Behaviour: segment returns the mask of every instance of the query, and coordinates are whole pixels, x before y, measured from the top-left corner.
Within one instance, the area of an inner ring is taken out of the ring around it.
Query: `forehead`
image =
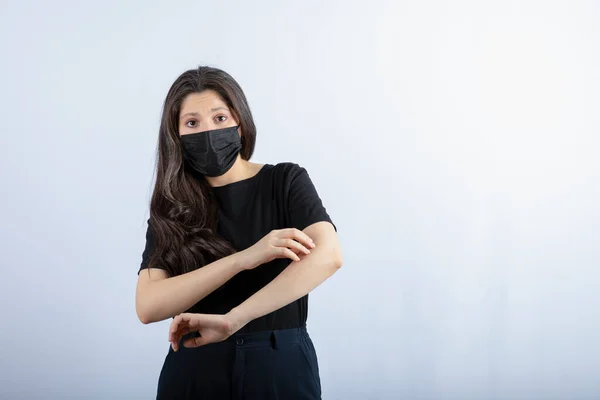
[[[182,103],[180,115],[185,113],[194,111],[202,113],[202,111],[206,112],[213,108],[218,107],[227,107],[225,102],[223,100],[215,91],[211,90],[206,90],[200,93],[192,93],[187,96]]]

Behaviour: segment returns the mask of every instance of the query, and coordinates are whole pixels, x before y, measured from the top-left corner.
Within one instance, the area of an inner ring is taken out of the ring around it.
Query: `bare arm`
[[[306,228],[303,232],[313,239],[316,246],[309,255],[305,255],[301,260],[290,264],[283,272],[267,285],[229,313],[236,331],[249,322],[287,305],[307,294],[335,273],[342,265],[342,254],[337,235],[332,225],[327,222],[318,222]]]
[[[157,268],[144,269],[139,273],[136,291],[136,312],[141,322],[145,324],[156,322],[172,317],[185,311],[211,293],[245,268],[240,252],[235,254],[225,257],[194,271],[184,274],[169,278],[164,270]]]
[[[277,258],[288,258],[299,261],[301,254],[310,254],[309,248],[313,248],[312,239],[305,234],[296,229],[285,229],[272,231],[250,248],[220,259],[201,268],[188,273],[169,278],[164,270],[156,268],[140,271],[136,292],[136,311],[141,322],[145,324],[160,321],[182,313],[214,291],[242,270],[251,269]]]

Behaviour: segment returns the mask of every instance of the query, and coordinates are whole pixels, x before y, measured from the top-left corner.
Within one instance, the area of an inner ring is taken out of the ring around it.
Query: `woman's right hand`
[[[316,247],[312,239],[302,231],[294,228],[287,228],[289,229],[274,230],[269,233],[254,245],[242,251],[241,254],[244,258],[245,269],[252,269],[258,266],[278,258],[288,258],[294,261],[300,261],[299,255],[306,255],[310,254],[310,250]]]

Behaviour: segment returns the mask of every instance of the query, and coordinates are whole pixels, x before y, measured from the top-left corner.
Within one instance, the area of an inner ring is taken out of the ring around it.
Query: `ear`
[[[235,122],[238,127],[237,129],[238,131],[239,136],[243,139],[244,138],[242,130],[240,123],[240,119],[238,117],[235,113],[232,113],[233,118]]]

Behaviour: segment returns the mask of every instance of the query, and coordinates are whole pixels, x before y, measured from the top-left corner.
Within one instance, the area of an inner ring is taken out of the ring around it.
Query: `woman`
[[[170,347],[159,378],[157,394],[158,399],[320,399],[321,391],[316,352],[306,329],[308,293],[332,275],[343,263],[336,230],[305,169],[293,163],[268,164],[262,165],[250,162],[256,139],[256,130],[246,98],[237,82],[223,71],[205,66],[184,72],[173,84],[165,100],[159,134],[156,182],[150,205],[150,215],[136,292],[136,311],[140,320],[145,324],[174,317],[169,332]]]

